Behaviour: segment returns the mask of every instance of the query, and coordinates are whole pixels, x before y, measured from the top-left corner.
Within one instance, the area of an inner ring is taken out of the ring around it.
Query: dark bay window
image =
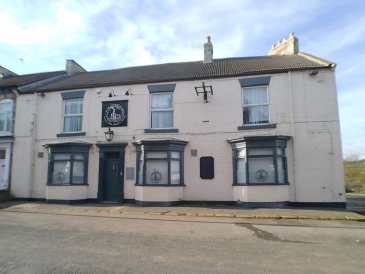
[[[184,177],[183,174],[184,169],[183,165],[184,153],[184,148],[187,142],[182,140],[172,139],[151,140],[147,139],[148,140],[143,140],[133,143],[136,147],[137,155],[137,185],[172,186],[184,185],[183,181]]]
[[[233,156],[233,176],[235,185],[245,184],[248,185],[253,184],[257,185],[264,184],[288,184],[287,167],[287,160],[285,151],[289,137],[285,136],[271,136],[269,137],[249,137],[230,140],[228,141],[231,143]]]
[[[47,144],[46,147],[49,148],[49,159],[48,174],[47,185],[83,185],[87,184],[87,177],[88,163],[89,149],[92,144],[84,143],[65,143],[61,144]]]

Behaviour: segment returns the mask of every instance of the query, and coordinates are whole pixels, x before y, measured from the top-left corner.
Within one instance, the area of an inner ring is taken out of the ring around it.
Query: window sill
[[[13,141],[14,139],[13,135],[11,134],[7,135],[0,135],[0,140],[9,140]]]
[[[290,185],[290,183],[252,183],[248,184],[232,184],[232,186],[275,186]]]
[[[46,186],[87,186],[90,184],[46,184]]]
[[[148,184],[144,185],[139,184],[135,184],[135,186],[148,187],[183,187],[187,185],[183,184],[175,184],[177,185],[171,184],[158,184],[154,185],[150,184],[152,185]]]
[[[177,133],[178,131],[178,129],[177,129],[171,128],[173,129],[145,129],[144,132],[147,133]]]
[[[241,130],[246,130],[259,129],[263,129],[276,128],[276,124],[265,124],[261,125],[246,125],[240,126],[236,129]]]
[[[86,136],[86,132],[72,132],[68,133],[63,133],[57,134],[57,137],[66,137],[81,136]]]

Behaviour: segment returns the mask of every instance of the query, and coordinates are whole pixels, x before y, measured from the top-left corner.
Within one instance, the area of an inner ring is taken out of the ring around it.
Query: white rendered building
[[[40,199],[52,203],[111,202],[120,203],[136,203],[142,206],[209,203],[237,204],[246,207],[282,207],[290,205],[327,206],[345,207],[345,201],[339,120],[335,78],[335,64],[298,51],[298,40],[292,35],[272,48],[267,56],[218,59],[213,59],[213,47],[209,37],[204,46],[204,60],[200,61],[133,67],[105,71],[87,72],[73,61],[68,61],[66,76],[35,88],[32,92],[18,96],[16,117],[11,191],[14,199]]]

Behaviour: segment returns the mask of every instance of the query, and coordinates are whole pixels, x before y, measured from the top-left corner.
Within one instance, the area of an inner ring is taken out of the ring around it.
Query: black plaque
[[[128,100],[120,100],[118,101],[114,101],[102,102],[102,114],[101,121],[102,119],[101,127],[123,127],[127,126],[128,110]]]

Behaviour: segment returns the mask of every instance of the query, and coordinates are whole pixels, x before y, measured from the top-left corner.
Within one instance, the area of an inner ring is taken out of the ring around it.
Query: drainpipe
[[[30,120],[31,126],[30,124],[31,135],[30,133],[31,141],[31,148],[30,159],[31,167],[29,177],[29,198],[32,198],[33,194],[34,177],[35,163],[35,150],[36,132],[36,128],[35,124],[36,120],[36,115],[35,110],[37,107],[37,93],[34,93],[35,98],[34,101],[34,113],[31,113]]]
[[[291,122],[291,131],[293,147],[293,158],[294,178],[294,182],[293,187],[294,185],[295,202],[298,202],[297,195],[297,179],[296,162],[295,137],[294,124],[293,105],[292,87],[291,82],[291,73],[292,72],[288,71],[288,85],[290,101]]]

